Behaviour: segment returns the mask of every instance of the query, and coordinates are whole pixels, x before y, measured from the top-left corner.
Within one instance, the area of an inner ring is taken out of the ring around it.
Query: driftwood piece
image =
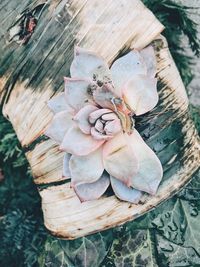
[[[1,67],[0,91],[3,104],[3,113],[11,122],[22,145],[26,150],[26,154],[32,169],[35,183],[40,186],[45,225],[52,233],[63,238],[72,239],[115,226],[138,217],[175,193],[188,182],[192,174],[198,167],[200,158],[198,145],[198,138],[193,124],[189,117],[188,110],[188,101],[185,90],[177,69],[170,55],[166,42],[161,36],[157,37],[164,28],[150,11],[138,0],[124,0],[120,1],[108,0],[74,0],[72,1],[52,1],[45,7],[32,38],[26,46],[19,46],[13,43],[9,44],[5,42],[5,38],[0,39]],[[62,160],[63,154],[52,140],[39,139],[52,118],[52,114],[46,105],[46,101],[55,94],[59,94],[63,89],[63,76],[68,76],[73,55],[74,43],[97,52],[103,56],[109,64],[120,54],[130,48],[141,49],[153,41],[155,49],[158,65],[157,75],[159,80],[159,103],[153,111],[137,119],[136,127],[146,141],[159,157],[164,167],[164,177],[156,197],[143,196],[143,203],[136,205],[120,201],[115,196],[106,195],[98,200],[82,203],[78,199],[66,180],[62,176]],[[11,11],[8,6],[6,11],[9,18],[7,24],[5,20],[6,16],[0,19],[0,23],[5,27],[12,20],[15,13],[23,10]],[[23,1],[24,7],[37,5],[41,1],[28,1]],[[10,5],[13,9],[15,4],[12,0]],[[0,4],[2,8],[5,0]],[[44,190],[42,184],[46,185]],[[5,32],[1,32],[4,37]]]

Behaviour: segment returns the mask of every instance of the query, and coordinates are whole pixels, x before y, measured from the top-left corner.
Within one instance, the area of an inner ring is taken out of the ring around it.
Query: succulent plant
[[[60,150],[66,152],[63,162],[63,175],[68,178],[71,178],[71,185],[81,201],[85,201],[97,199],[103,195],[111,183],[112,188],[115,194],[119,199],[133,203],[138,203],[144,192],[155,195],[163,175],[162,166],[158,158],[153,151],[149,148],[135,128],[133,116],[141,115],[153,109],[156,105],[158,101],[156,72],[156,61],[153,46],[149,46],[140,51],[132,50],[124,56],[117,59],[112,65],[110,69],[102,57],[94,53],[79,47],[75,47],[75,54],[70,70],[71,78],[65,77],[65,92],[50,99],[48,103],[49,108],[54,112],[54,116],[45,134],[60,145]]]

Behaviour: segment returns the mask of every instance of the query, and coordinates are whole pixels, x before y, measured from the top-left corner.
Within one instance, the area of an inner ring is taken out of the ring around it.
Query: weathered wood
[[[108,63],[112,62],[120,52],[130,48],[141,49],[154,40],[164,28],[150,11],[138,0],[124,0],[120,1],[108,0],[82,0],[64,1],[52,1],[45,9],[30,43],[24,47],[19,47],[14,44],[6,44],[4,39],[0,39],[0,54],[3,46],[4,52],[1,62],[1,67],[0,91],[4,100],[3,112],[11,121],[21,143],[27,150],[26,154],[31,166],[35,182],[39,185],[62,181],[62,160],[63,154],[58,150],[58,146],[51,140],[43,140],[39,142],[38,138],[44,131],[52,118],[52,114],[47,107],[46,102],[52,95],[60,93],[63,89],[63,76],[69,75],[69,68],[73,55],[74,43],[94,51],[102,55]],[[138,118],[136,122],[136,127],[146,141],[154,150],[162,162],[164,169],[164,177],[158,193],[154,198],[144,195],[142,204],[136,205],[120,201],[114,196],[104,196],[98,200],[81,203],[69,185],[68,181],[61,185],[50,186],[40,191],[46,227],[54,234],[61,237],[71,239],[115,226],[137,217],[149,210],[179,190],[184,184],[188,182],[192,173],[197,169],[200,158],[197,135],[193,124],[188,115],[188,101],[185,90],[177,69],[171,57],[165,40],[160,36],[153,42],[156,52],[158,65],[159,93],[160,98],[158,106],[151,112]],[[8,11],[11,18],[13,12]],[[31,4],[26,0],[26,5]]]

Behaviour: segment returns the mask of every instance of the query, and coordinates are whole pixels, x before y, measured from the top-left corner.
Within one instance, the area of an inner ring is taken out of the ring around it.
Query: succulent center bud
[[[111,81],[104,81],[98,80],[96,76],[94,75],[92,83],[88,87],[88,93],[92,96],[95,103],[99,105],[100,109],[92,113],[89,118],[89,122],[93,128],[92,127],[92,132],[95,136],[98,132],[99,135],[105,135],[109,137],[113,137],[117,133],[122,130],[127,133],[131,134],[134,127],[134,119],[132,118],[133,112],[123,99],[115,94],[115,89]],[[105,106],[107,108],[101,108]]]
[[[120,120],[117,115],[116,113],[111,110],[102,108],[103,109],[99,109],[93,112],[89,115],[89,122],[91,125],[91,135],[96,139],[109,139],[111,138],[121,131],[121,129],[122,129]]]

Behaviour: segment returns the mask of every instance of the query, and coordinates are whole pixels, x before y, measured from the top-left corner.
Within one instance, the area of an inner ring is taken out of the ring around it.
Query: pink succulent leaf
[[[119,98],[120,96],[114,93],[114,89],[115,90],[111,83],[108,83],[101,86],[102,87],[97,87],[93,94],[94,101],[102,107],[104,108],[108,108],[112,110],[115,110],[115,103]]]
[[[79,156],[83,156],[87,155],[91,153],[100,147],[104,142],[104,140],[95,140],[91,135],[87,135],[82,132],[76,125],[75,127],[71,127],[65,135],[63,141],[60,146],[60,148],[61,150],[74,155]]]
[[[100,132],[94,127],[92,127],[91,130],[91,136],[96,140],[102,140],[106,141],[114,137],[112,136],[114,135],[110,135],[104,134]]]
[[[126,56],[121,57],[115,61],[111,67],[112,80],[114,85],[116,94],[121,95],[121,90],[128,80],[133,79],[135,75],[140,74],[146,75],[147,73],[147,69],[144,61],[142,57],[138,51],[136,51],[132,50],[132,51],[125,55]]]
[[[157,70],[157,65],[156,58],[153,46],[151,45],[148,46],[140,51],[140,53],[142,57],[143,58],[147,68],[147,75],[152,78],[154,78],[156,74]]]
[[[99,109],[93,112],[89,115],[89,121],[92,125],[93,124],[103,115],[107,113],[113,113],[112,110],[108,109]]]
[[[101,197],[105,192],[109,186],[110,184],[110,180],[108,175],[104,173],[103,174],[100,179],[99,178],[96,182],[87,184],[83,184],[75,186],[74,189],[81,202],[93,200],[95,200]]]
[[[116,114],[117,113],[111,112],[109,113],[102,114],[101,119],[102,117],[102,120],[109,122],[115,120],[119,119],[118,118]]]
[[[113,135],[113,136],[120,132],[122,129],[120,119],[117,118],[113,120],[107,122],[104,128],[105,131],[107,135]]]
[[[131,188],[127,187],[124,183],[117,179],[111,176],[110,177],[111,181],[111,185],[116,196],[120,199],[124,201],[127,201],[135,204],[139,204],[138,203],[142,196],[143,195],[141,191]]]
[[[47,136],[55,141],[59,144],[61,144],[65,135],[70,128],[74,125],[73,116],[70,112],[66,111],[62,111],[58,113],[56,113],[51,122],[45,133]]]
[[[82,48],[78,47],[75,48],[75,53],[73,61],[71,65],[70,72],[72,78],[86,78],[93,79],[97,81],[106,81],[110,80],[110,71],[107,64],[105,62],[103,58],[96,54],[92,52]]]
[[[93,90],[93,87],[97,87],[96,86],[92,81],[84,79],[74,79],[65,77],[64,79],[65,85],[65,96],[67,100],[67,101],[71,107],[78,111],[79,110],[86,105],[90,103],[93,104],[95,104],[92,98],[92,96],[90,92],[90,90]]]
[[[90,113],[94,112],[95,111],[99,109],[96,106],[90,105],[89,104],[87,105],[81,109],[79,111],[74,117],[74,119],[77,123],[81,131],[86,134],[90,134],[91,130],[91,124],[89,122],[89,117]]]
[[[79,184],[92,183],[98,180],[101,176],[104,170],[102,158],[102,148],[100,148],[86,156],[76,156],[72,155],[69,162],[69,167],[71,175],[71,183],[72,187],[73,187]]]
[[[152,195],[155,195],[162,178],[163,174],[163,170],[160,161],[156,155],[151,149],[144,141],[140,135],[135,129],[132,134],[130,136],[126,135],[127,141],[127,143],[132,146],[133,151],[134,150],[139,166],[138,172],[132,176],[132,180],[131,184],[133,188],[146,192]]]
[[[138,163],[137,158],[134,152],[127,143],[123,133],[120,133],[108,141],[103,145],[103,157],[104,167],[107,172],[112,176],[115,177],[121,181],[128,186],[131,186],[132,178],[134,176],[135,176],[138,170]]]
[[[94,127],[98,132],[103,133],[104,132],[104,128],[105,126],[103,120],[100,118],[99,120],[98,118],[94,124],[95,127]]]
[[[50,109],[55,113],[57,113],[63,111],[67,111],[73,113],[73,108],[69,106],[65,97],[65,95],[66,94],[62,93],[60,94],[56,96],[55,96],[49,100],[47,104]]]
[[[134,112],[137,115],[141,115],[153,109],[156,105],[158,101],[157,84],[157,79],[153,78],[149,78],[148,76],[141,75],[137,75],[132,79],[127,82],[123,89],[123,98],[124,100]]]
[[[71,178],[71,175],[69,167],[69,161],[71,157],[71,154],[65,153],[64,157],[63,158],[63,170],[62,174],[63,172],[63,177],[67,178]]]
[[[103,109],[99,109],[90,113],[89,118],[89,123],[94,126],[91,129],[91,134],[94,139],[99,140],[108,140],[122,130],[121,123],[118,117],[113,111],[108,109],[102,108]]]

